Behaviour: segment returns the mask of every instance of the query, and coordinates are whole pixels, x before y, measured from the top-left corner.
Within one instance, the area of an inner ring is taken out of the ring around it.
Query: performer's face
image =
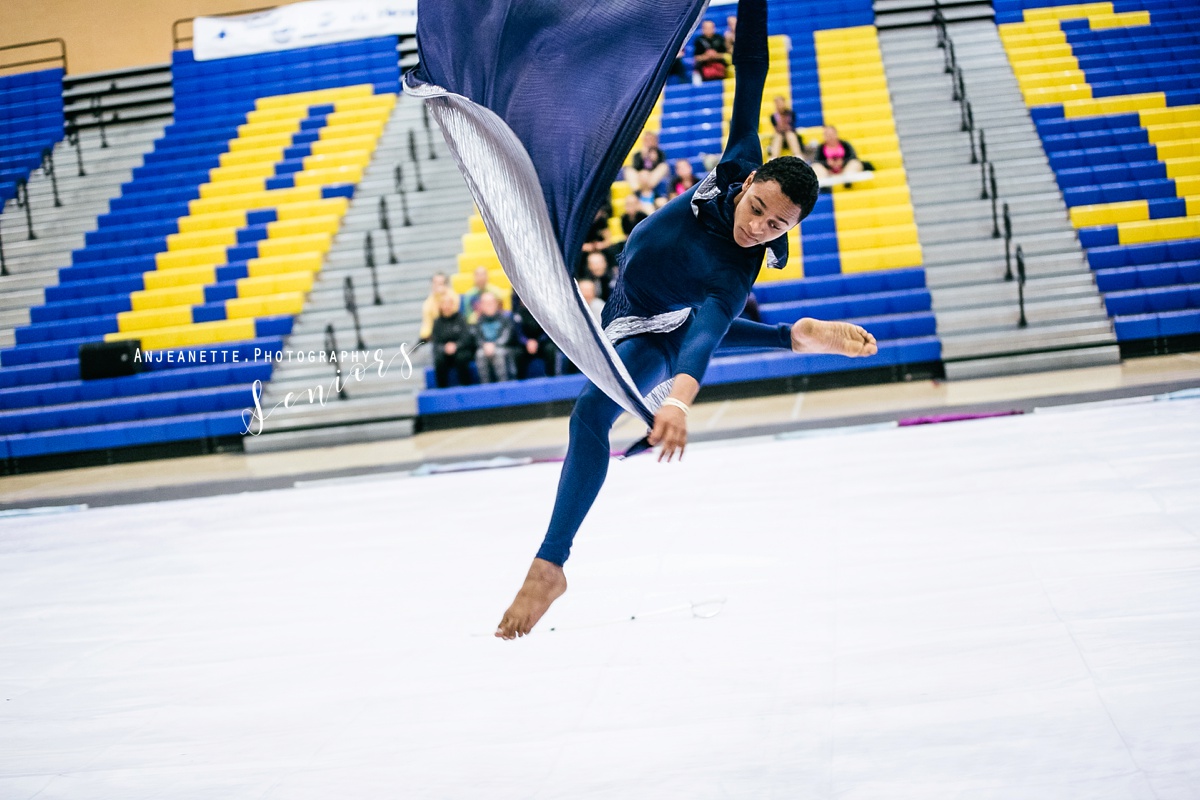
[[[801,211],[783,192],[778,182],[771,180],[755,182],[752,175],[744,184],[735,206],[733,237],[738,246],[749,247],[764,244],[777,238],[799,223]]]

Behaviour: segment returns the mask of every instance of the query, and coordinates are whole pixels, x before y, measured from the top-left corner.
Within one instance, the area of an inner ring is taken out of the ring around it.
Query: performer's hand
[[[654,419],[654,425],[648,439],[651,445],[663,444],[658,459],[659,463],[665,458],[669,463],[677,452],[681,460],[687,441],[687,415],[682,409],[669,405],[663,405],[657,412]]]

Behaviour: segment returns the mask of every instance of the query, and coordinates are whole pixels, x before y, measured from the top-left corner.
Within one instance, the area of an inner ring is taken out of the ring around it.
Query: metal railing
[[[382,230],[385,234],[390,264],[397,264],[398,260],[395,253],[394,244],[391,228],[386,197],[382,195],[379,200],[379,222]]]
[[[331,362],[335,367],[335,384],[337,388],[337,393],[338,399],[343,400],[348,399],[345,389],[345,385],[341,378],[342,373],[338,356],[339,353],[337,343],[335,330],[333,324],[329,323],[325,328],[324,335],[323,348]]]
[[[410,158],[412,162],[414,170],[416,182],[416,189],[419,193],[425,191],[420,168],[415,130],[410,129],[408,139]]]
[[[354,284],[351,276],[347,275],[344,280],[343,289],[343,297],[346,311],[349,313],[352,319],[356,336],[356,350],[365,352],[368,348],[363,339]]]
[[[409,212],[407,197],[407,191],[404,186],[403,173],[402,165],[398,163],[395,167],[394,174],[395,188],[400,200],[404,227],[412,227],[412,221]]]
[[[184,43],[191,43],[193,39],[192,30],[185,34],[181,33],[183,26],[191,26],[196,17],[188,17],[175,20],[172,25],[173,50],[179,50]],[[208,14],[203,16],[221,17],[246,15],[274,10],[277,6],[263,7],[227,12]]]
[[[25,60],[7,61],[0,60],[0,75],[10,68],[14,70],[26,67],[44,64],[60,64],[65,74],[68,70],[67,46],[63,38],[50,38],[8,45],[0,46],[0,53],[8,53],[25,49],[31,49],[35,50],[56,45],[58,50],[57,54],[38,57],[35,53],[24,56],[16,56]],[[0,56],[1,60],[8,56]]]
[[[373,290],[373,299],[374,305],[382,305],[383,303],[379,289],[378,276],[372,235],[370,231],[365,234],[364,251],[364,261],[371,275]]]
[[[937,36],[937,47],[944,51],[944,73],[951,75],[952,101],[960,104],[960,129],[968,135],[972,164],[980,164],[980,200],[991,200],[992,231],[991,239],[1003,238],[1005,253],[1005,282],[1014,280],[1013,265],[1013,232],[1009,204],[1004,202],[1000,214],[1000,197],[994,162],[990,161],[984,129],[976,124],[961,65],[958,63],[953,41],[939,3],[935,0],[933,20]],[[1024,254],[1021,246],[1016,244],[1016,277],[1018,281],[1019,327],[1025,328],[1028,324],[1025,313],[1024,294],[1026,276]]]

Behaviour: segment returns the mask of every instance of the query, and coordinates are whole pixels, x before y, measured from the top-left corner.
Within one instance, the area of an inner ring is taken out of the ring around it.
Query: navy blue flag
[[[579,293],[568,267],[575,263],[590,226],[664,86],[672,62],[703,14],[708,0],[420,0],[417,31],[420,64],[405,77],[405,92],[425,99],[471,189],[502,264],[517,293],[567,357],[616,403],[651,424],[654,413],[628,374]]]

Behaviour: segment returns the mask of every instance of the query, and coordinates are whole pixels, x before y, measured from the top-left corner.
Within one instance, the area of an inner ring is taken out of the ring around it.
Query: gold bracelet
[[[670,406],[678,408],[683,411],[686,417],[689,413],[689,406],[682,401],[673,397],[667,397],[662,402],[661,406]]]

